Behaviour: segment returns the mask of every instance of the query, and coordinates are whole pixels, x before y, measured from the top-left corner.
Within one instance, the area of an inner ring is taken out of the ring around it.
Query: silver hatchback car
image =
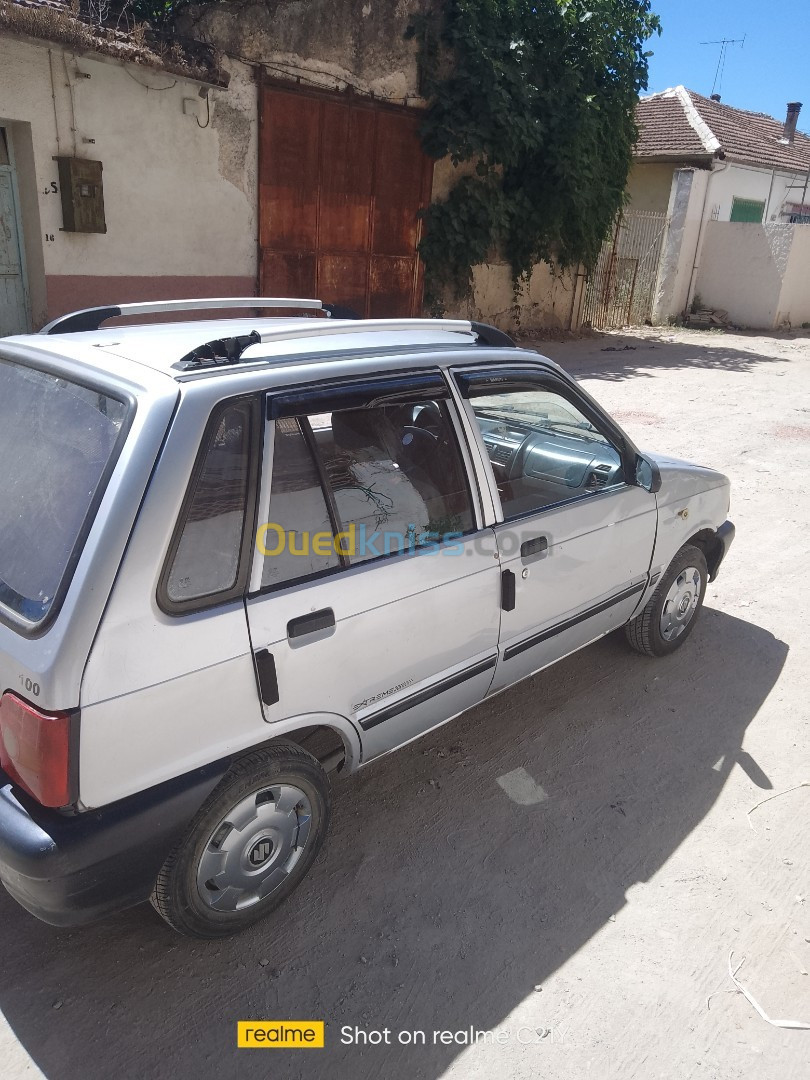
[[[558,366],[491,327],[463,321],[338,319],[319,301],[252,298],[132,305],[81,311],[57,320],[38,334],[0,342],[0,878],[27,910],[53,925],[74,925],[149,899],[171,927],[208,939],[239,931],[270,912],[300,884],[325,840],[330,815],[329,771],[353,772],[620,626],[638,652],[662,657],[684,644],[732,538],[728,479],[712,469],[640,452],[613,420]],[[219,308],[219,319],[101,327],[110,318]],[[287,317],[220,317],[239,308],[287,310]]]

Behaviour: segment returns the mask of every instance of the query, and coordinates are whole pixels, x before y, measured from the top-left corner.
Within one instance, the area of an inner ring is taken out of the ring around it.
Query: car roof
[[[209,342],[251,334],[268,335],[272,339],[246,345],[238,362],[215,368],[222,378],[253,364],[288,363],[297,359],[314,363],[334,359],[339,355],[386,353],[406,354],[414,352],[473,349],[478,339],[472,324],[453,322],[444,326],[440,320],[414,320],[413,328],[407,327],[407,320],[392,321],[390,330],[377,321],[366,324],[364,320],[330,320],[327,328],[325,320],[306,318],[252,318],[165,322],[158,324],[132,325],[66,334],[34,334],[3,339],[3,344],[28,346],[57,356],[63,355],[106,370],[117,369],[121,360],[146,367],[175,379],[183,378],[185,372],[180,361]]]
[[[205,374],[227,379],[229,375],[270,366],[310,365],[363,358],[365,369],[374,358],[406,359],[420,366],[446,354],[447,363],[456,362],[459,351],[470,355],[481,346],[490,346],[488,360],[518,359],[521,352],[507,335],[494,327],[464,320],[416,319],[359,319],[353,314],[313,299],[231,298],[155,301],[81,310],[57,318],[37,334],[5,338],[2,344],[24,349],[57,364],[60,358],[68,363],[121,378],[143,379],[148,368],[150,382],[163,376],[179,382]],[[176,318],[175,311],[229,311],[230,317]],[[297,309],[306,315],[255,317],[256,309]],[[107,320],[142,316],[164,320],[103,327]],[[251,309],[250,316],[233,317],[232,309]]]

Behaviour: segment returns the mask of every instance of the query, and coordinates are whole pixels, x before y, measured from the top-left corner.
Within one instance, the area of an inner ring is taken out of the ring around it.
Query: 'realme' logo
[[[237,1043],[239,1048],[324,1048],[324,1021],[238,1021],[238,1034]]]

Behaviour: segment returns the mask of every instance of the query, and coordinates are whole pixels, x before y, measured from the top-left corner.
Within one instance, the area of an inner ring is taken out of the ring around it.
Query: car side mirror
[[[641,487],[651,493],[655,493],[659,491],[661,487],[661,481],[660,470],[656,464],[642,455],[637,455],[635,467],[635,481],[636,485]]]

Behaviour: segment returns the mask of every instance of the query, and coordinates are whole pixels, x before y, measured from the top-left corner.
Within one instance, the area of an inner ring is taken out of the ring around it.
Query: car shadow
[[[785,363],[785,358],[762,352],[763,334],[750,333],[751,349],[728,346],[722,332],[692,331],[688,340],[662,327],[660,332],[648,332],[643,335],[625,334],[618,332],[592,332],[594,336],[578,341],[576,356],[571,356],[567,341],[535,340],[528,336],[520,340],[521,347],[533,349],[557,362],[578,379],[584,378],[608,381],[620,381],[634,377],[653,378],[657,370],[698,368],[743,374],[749,373],[762,365]],[[770,338],[775,346],[790,347],[795,337],[774,335]],[[750,335],[735,331],[735,342]]]
[[[336,781],[332,836],[303,886],[270,920],[235,939],[207,944],[174,935],[146,905],[82,930],[56,930],[34,920],[3,893],[0,897],[3,963],[0,1008],[19,1041],[49,1080],[83,1080],[138,1075],[156,1078],[302,1076],[346,1080],[439,1078],[461,1048],[429,1043],[433,1029],[493,1029],[623,907],[629,887],[650,879],[709,812],[734,767],[743,767],[753,783],[752,798],[771,781],[741,747],[745,732],[779,677],[788,647],[756,624],[707,608],[691,639],[673,656],[657,662],[635,655],[617,633],[491,700],[354,777]],[[326,1050],[306,1056],[278,1050],[271,1056],[236,1050],[237,1019],[326,1019]],[[429,1032],[426,1046],[351,1047],[340,1044],[342,1026]]]

